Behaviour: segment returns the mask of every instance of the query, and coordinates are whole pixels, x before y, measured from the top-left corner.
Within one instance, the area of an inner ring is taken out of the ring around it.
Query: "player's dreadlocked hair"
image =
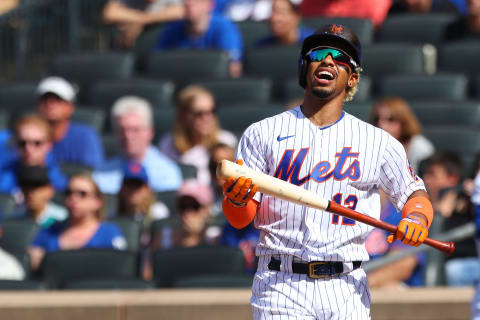
[[[359,65],[357,68],[356,66],[355,73],[359,74],[358,75],[358,80],[355,86],[353,87],[347,87],[346,92],[346,94],[344,98],[344,102],[346,102],[351,101],[358,90],[358,85],[360,81],[361,73],[363,70]]]

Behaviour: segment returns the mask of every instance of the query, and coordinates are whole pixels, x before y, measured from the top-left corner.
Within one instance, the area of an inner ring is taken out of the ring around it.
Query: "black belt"
[[[292,262],[292,269],[293,273],[306,274],[311,278],[318,279],[340,274],[344,272],[343,266],[343,262],[323,261],[314,261],[307,263],[302,263]],[[268,265],[268,270],[280,271],[281,261],[276,259],[272,257]],[[363,261],[353,261],[353,270],[354,270],[360,267]]]

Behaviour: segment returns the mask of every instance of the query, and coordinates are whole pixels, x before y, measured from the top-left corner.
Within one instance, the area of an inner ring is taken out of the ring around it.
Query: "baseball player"
[[[403,217],[396,232],[388,237],[389,243],[397,239],[413,246],[419,246],[428,235],[428,229],[433,219],[433,210],[422,180],[417,177],[409,165],[405,151],[401,144],[386,132],[368,124],[343,111],[343,102],[352,99],[359,81],[361,69],[361,46],[355,34],[345,26],[332,24],[322,27],[303,41],[299,62],[299,83],[305,90],[303,105],[253,124],[243,134],[236,153],[237,162],[257,171],[268,174],[306,189],[325,198],[378,219],[380,214],[379,188],[386,192]],[[372,227],[347,218],[296,204],[265,194],[256,193],[257,188],[249,179],[228,177],[224,185],[223,211],[232,226],[242,228],[254,220],[255,226],[262,231],[256,251],[259,262],[252,289],[251,303],[255,319],[370,319],[370,298],[366,275],[360,265],[369,258],[363,242]]]

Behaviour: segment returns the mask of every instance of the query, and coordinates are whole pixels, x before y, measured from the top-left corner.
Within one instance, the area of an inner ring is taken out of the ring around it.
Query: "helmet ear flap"
[[[308,66],[308,62],[307,61],[301,53],[299,57],[298,72],[298,81],[299,85],[303,88],[305,88],[306,84],[306,75]]]

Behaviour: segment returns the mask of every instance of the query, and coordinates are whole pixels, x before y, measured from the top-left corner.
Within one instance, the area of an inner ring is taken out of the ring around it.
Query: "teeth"
[[[319,77],[321,75],[327,75],[327,76],[331,78],[329,79],[333,79],[333,74],[330,72],[326,71],[322,71],[319,73]]]

